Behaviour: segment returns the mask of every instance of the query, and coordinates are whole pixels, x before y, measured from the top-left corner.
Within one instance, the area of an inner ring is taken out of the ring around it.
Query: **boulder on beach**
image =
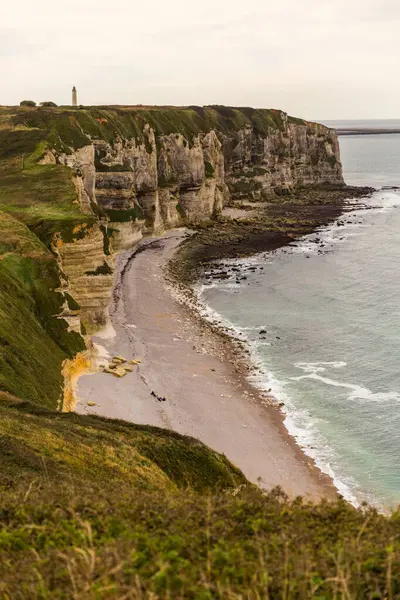
[[[123,363],[127,362],[125,358],[121,356],[114,356],[112,360],[112,362],[115,362],[123,364]]]

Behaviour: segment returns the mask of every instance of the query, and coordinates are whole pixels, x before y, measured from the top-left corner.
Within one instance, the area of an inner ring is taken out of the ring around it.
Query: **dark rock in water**
[[[281,338],[277,336],[276,335],[276,339],[280,340]]]
[[[263,329],[259,331],[260,336],[262,334],[266,334],[267,332],[267,330]]]

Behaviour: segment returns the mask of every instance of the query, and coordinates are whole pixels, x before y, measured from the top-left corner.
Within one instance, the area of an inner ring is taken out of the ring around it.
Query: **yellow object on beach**
[[[127,375],[127,371],[122,367],[119,367],[111,372],[116,377],[121,378]]]
[[[123,363],[127,362],[125,358],[121,356],[114,356],[112,360],[112,362]]]
[[[129,364],[136,365],[137,365],[141,363],[141,359],[139,358],[135,359],[131,359],[133,360],[129,361]]]

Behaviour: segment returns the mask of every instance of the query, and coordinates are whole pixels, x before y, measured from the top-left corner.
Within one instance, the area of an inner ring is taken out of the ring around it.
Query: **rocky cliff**
[[[41,125],[40,119],[51,119],[54,135],[53,143],[43,160],[50,163],[66,165],[74,169],[76,186],[82,209],[89,213],[94,202],[106,213],[112,222],[115,215],[118,221],[128,221],[140,214],[145,218],[145,231],[155,231],[180,224],[183,220],[196,221],[208,218],[221,210],[224,204],[235,198],[267,199],[274,194],[288,193],[298,186],[343,183],[338,143],[336,133],[321,125],[289,117],[281,111],[211,107],[186,109],[95,109],[70,112],[68,127],[57,127],[57,117],[39,111],[21,119],[25,123]]]
[[[69,326],[65,337],[95,331],[106,323],[113,279],[115,254],[122,249],[132,248],[145,234],[160,233],[163,229],[210,219],[235,199],[265,200],[292,192],[296,187],[343,183],[338,143],[335,133],[323,126],[293,118],[280,111],[213,107],[198,108],[96,107],[87,109],[37,108],[0,109],[0,214],[9,213],[32,232],[56,260],[59,276],[58,284],[49,287],[48,294],[56,297],[57,317]],[[2,386],[8,391],[18,394],[18,383]],[[70,360],[75,355],[67,342],[65,356]],[[36,305],[32,309],[35,320],[41,309]],[[27,261],[28,257],[20,253],[20,261]],[[64,371],[75,371],[70,364]],[[81,349],[81,345],[74,342],[73,347]],[[21,371],[21,364],[12,368]],[[13,342],[7,339],[8,349]]]

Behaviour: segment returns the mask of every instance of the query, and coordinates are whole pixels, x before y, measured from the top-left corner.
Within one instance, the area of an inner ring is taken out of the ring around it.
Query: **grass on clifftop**
[[[367,506],[357,510],[341,499],[332,504],[309,504],[298,499],[291,502],[279,491],[264,494],[246,482],[242,474],[225,459],[195,440],[168,431],[90,416],[54,413],[33,405],[17,402],[0,393],[0,598],[6,600],[192,599],[196,600],[327,599],[338,600],[391,599],[400,598],[400,512],[386,518]]]
[[[235,137],[237,131],[248,126],[261,135],[267,135],[270,128],[283,130],[285,126],[283,113],[277,110],[269,109],[237,108],[221,106],[192,107],[146,107],[100,106],[98,107],[84,107],[80,109],[64,108],[37,108],[15,110],[9,117],[14,126],[39,131],[45,131],[50,146],[61,152],[71,153],[70,147],[79,148],[91,143],[92,138],[112,142],[119,136],[128,139],[135,139],[145,145],[148,151],[152,151],[149,140],[144,130],[145,125],[150,125],[157,136],[180,133],[191,143],[196,135],[214,130],[228,136]],[[288,122],[306,126],[305,121],[289,117]]]

